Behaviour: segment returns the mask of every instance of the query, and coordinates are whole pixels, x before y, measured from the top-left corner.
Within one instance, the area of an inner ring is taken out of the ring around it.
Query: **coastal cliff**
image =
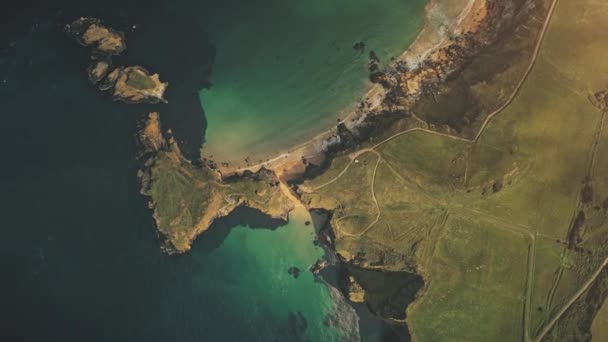
[[[284,194],[274,173],[266,170],[237,179],[221,181],[219,174],[208,165],[195,165],[183,157],[177,144],[171,136],[171,132],[167,131],[168,139],[163,136],[158,113],[150,113],[139,134],[139,140],[143,148],[145,161],[138,174],[141,184],[141,193],[149,199],[149,206],[153,211],[153,215],[158,231],[165,239],[164,250],[170,253],[184,253],[190,249],[192,241],[200,234],[206,231],[216,219],[227,216],[238,207],[243,206],[256,209],[273,218],[287,220],[289,212],[294,208],[293,203]]]
[[[369,77],[378,85],[364,98],[356,112],[340,121],[336,127],[305,145],[261,164],[238,169],[226,167],[221,169],[223,175],[233,178],[266,167],[292,183],[299,200],[310,210],[322,210],[328,212],[331,219],[319,238],[335,252],[348,271],[343,291],[354,302],[364,302],[383,318],[404,327],[407,304],[424,296],[431,279],[431,260],[438,238],[438,230],[432,227],[449,217],[446,208],[427,201],[416,187],[419,174],[401,178],[399,166],[388,166],[376,146],[406,132],[417,130],[450,136],[456,141],[472,141],[486,121],[506,105],[521,85],[531,67],[549,11],[549,1],[523,1],[473,0],[458,2],[467,5],[452,18],[453,27],[424,30],[415,44],[391,65],[374,67]],[[455,120],[445,120],[446,113],[454,111],[454,94],[465,94],[468,101],[463,107],[476,109],[473,113],[463,111]],[[377,284],[378,275],[407,279],[391,291]],[[458,173],[464,166],[461,159],[450,160],[454,183],[461,178]],[[429,6],[429,22],[440,5],[450,6],[449,1],[434,1]],[[375,194],[383,194],[387,203],[379,203]],[[400,302],[399,308],[386,304]],[[412,283],[421,284],[424,279],[424,285],[409,287]],[[395,297],[385,298],[389,291]],[[402,150],[394,152],[399,155],[407,152]]]
[[[404,324],[406,320],[406,307],[427,288],[421,284],[430,279],[430,257],[435,247],[437,232],[432,230],[432,225],[448,216],[446,211],[426,203],[416,191],[406,193],[413,205],[401,203],[404,193],[396,193],[385,206],[399,215],[411,214],[420,220],[407,237],[399,229],[404,220],[401,216],[388,216],[395,220],[385,224],[390,243],[400,243],[399,248],[389,247],[378,241],[387,236],[367,240],[363,237],[380,219],[380,206],[375,196],[376,173],[387,172],[380,178],[394,180],[396,171],[384,166],[380,153],[374,150],[374,143],[415,128],[445,134],[452,134],[459,139],[470,137],[476,125],[484,119],[502,98],[480,110],[481,114],[465,118],[466,124],[462,126],[449,122],[433,121],[431,116],[423,116],[418,107],[421,102],[441,103],[453,89],[450,82],[471,70],[476,83],[467,84],[471,89],[481,83],[489,84],[507,69],[518,75],[523,74],[519,68],[501,65],[499,71],[483,72],[475,70],[476,58],[484,53],[492,57],[514,46],[505,36],[523,23],[531,25],[530,32],[525,34],[524,43],[534,42],[540,28],[532,23],[538,18],[526,15],[531,11],[542,17],[546,7],[535,9],[529,5],[533,1],[463,0],[458,3],[468,5],[449,20],[451,27],[432,27],[432,18],[438,5],[450,1],[433,1],[429,7],[429,23],[415,44],[393,63],[382,65],[376,60],[370,71],[370,79],[378,85],[363,99],[354,114],[340,121],[336,127],[300,148],[257,165],[238,169],[222,165],[219,170],[213,161],[193,162],[184,158],[170,132],[163,132],[158,113],[150,113],[141,128],[139,139],[142,146],[144,163],[138,174],[141,184],[141,193],[148,198],[158,232],[165,239],[163,249],[170,253],[186,253],[195,238],[209,229],[217,219],[227,216],[241,205],[256,209],[271,217],[287,220],[289,212],[297,205],[303,205],[310,210],[323,210],[330,213],[329,224],[319,234],[319,240],[335,251],[347,270],[345,293],[351,301],[368,305],[375,313],[394,324]],[[98,51],[107,50],[102,58],[97,58],[88,70],[89,78],[100,90],[111,92],[113,99],[131,103],[163,101],[163,94],[167,85],[141,67],[112,67],[110,55],[119,50],[92,38],[98,38],[100,30],[96,27],[94,33],[79,39]],[[510,89],[516,82],[511,81],[495,85],[498,90]],[[387,193],[408,188],[401,184],[378,191]],[[392,288],[378,285],[378,279],[391,279]],[[344,171],[331,165],[340,158]],[[519,50],[532,51],[533,45],[524,45]],[[347,183],[335,181],[344,174]],[[460,167],[456,159],[454,168]]]

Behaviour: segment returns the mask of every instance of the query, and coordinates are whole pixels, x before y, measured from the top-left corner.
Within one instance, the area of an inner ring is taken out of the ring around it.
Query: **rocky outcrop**
[[[365,295],[366,295],[365,291],[358,282],[357,282],[353,276],[349,276],[348,281],[348,288],[347,290],[348,298],[351,302],[358,303],[364,303],[365,301]]]
[[[114,70],[115,74],[109,79],[105,86],[109,84],[114,84],[107,90],[111,90],[113,99],[127,103],[150,103],[167,102],[163,96],[168,84],[160,81],[158,74],[150,74],[144,67],[134,66],[135,67],[118,68]]]
[[[81,17],[70,24],[66,25],[66,31],[70,34],[83,46],[90,47],[96,52],[106,55],[118,55],[126,50],[126,45],[124,33],[105,26],[102,24],[100,19],[87,17]]]
[[[90,82],[94,85],[98,84],[108,73],[110,70],[111,65],[109,61],[100,60],[98,61],[94,61],[88,66],[87,71],[88,77]]]
[[[222,180],[218,172],[205,165],[194,165],[182,155],[169,130],[164,137],[158,113],[150,113],[139,131],[139,142],[142,146],[144,162],[138,174],[141,185],[141,193],[149,199],[149,206],[153,211],[153,217],[160,235],[164,237],[164,251],[171,253],[183,253],[189,250],[192,242],[197,236],[208,230],[215,221],[230,214],[238,207],[245,206],[259,211],[272,218],[286,221],[290,212],[294,209],[294,204],[284,192],[279,180],[273,172],[263,169],[256,173],[250,173],[238,178]]]
[[[139,136],[139,141],[143,146],[145,151],[152,152],[156,152],[167,147],[167,143],[165,139],[162,134],[159,114],[156,112],[149,113],[145,124],[140,131]]]
[[[123,33],[103,25],[99,19],[82,17],[65,26],[66,32],[82,45],[92,48],[91,63],[87,69],[88,80],[101,91],[109,93],[114,100],[129,103],[150,103],[167,102],[163,95],[169,83],[161,82],[158,74],[152,74],[140,66],[132,66],[112,68],[112,56],[119,55],[126,50],[125,38]]]
[[[469,14],[463,19],[463,23],[455,30],[452,37],[435,50],[431,51],[421,63],[413,66],[403,62],[397,62],[395,66],[381,72],[376,70],[372,79],[381,84],[387,89],[387,95],[384,100],[383,109],[391,111],[396,108],[409,111],[421,95],[432,92],[435,85],[444,81],[467,66],[472,57],[477,55],[485,48],[495,43],[506,29],[510,27],[516,15],[527,10],[527,2],[520,0],[510,0],[506,1],[492,0],[478,0]]]

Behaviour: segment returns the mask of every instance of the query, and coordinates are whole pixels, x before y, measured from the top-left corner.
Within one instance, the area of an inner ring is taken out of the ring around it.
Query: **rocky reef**
[[[158,74],[152,74],[140,66],[125,66],[113,67],[112,56],[118,56],[126,50],[126,45],[124,33],[105,26],[101,23],[101,19],[82,17],[65,26],[65,31],[81,45],[91,48],[91,61],[87,69],[88,80],[101,91],[109,93],[114,100],[129,103],[150,103],[167,102],[164,96],[168,83],[161,82]]]

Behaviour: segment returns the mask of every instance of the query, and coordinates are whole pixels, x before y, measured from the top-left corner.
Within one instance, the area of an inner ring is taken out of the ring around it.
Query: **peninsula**
[[[380,65],[371,59],[369,70],[374,85],[353,110],[333,127],[310,141],[254,165],[236,165],[204,156],[196,162],[183,157],[169,130],[162,130],[158,112],[149,114],[138,135],[146,158],[138,175],[168,253],[186,253],[194,239],[219,218],[226,216],[239,206],[249,206],[275,218],[287,219],[289,212],[299,205],[327,219],[317,226],[318,240],[333,252],[344,268],[341,290],[352,303],[363,303],[387,322],[409,332],[415,341],[560,341],[565,339],[590,340],[593,320],[608,295],[608,177],[606,117],[608,61],[597,57],[608,52],[598,39],[608,34],[608,4],[592,0],[572,2],[557,0],[431,0],[426,9],[426,24],[413,44],[389,65]],[[110,79],[111,88],[149,84],[151,94],[140,99],[121,88],[120,93],[134,102],[163,98],[158,85],[144,69],[125,68]],[[120,50],[114,30],[104,30],[113,44],[102,42],[95,33],[79,40],[95,49]],[[111,63],[100,60],[88,70],[93,83],[104,85]],[[320,262],[313,269],[317,274],[328,262]],[[596,323],[594,332],[605,333]]]

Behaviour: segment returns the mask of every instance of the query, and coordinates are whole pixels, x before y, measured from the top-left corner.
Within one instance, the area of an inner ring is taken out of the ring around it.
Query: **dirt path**
[[[539,56],[544,39],[555,10],[558,0],[553,0],[551,4],[542,28],[539,34],[535,48],[528,66],[517,85],[512,93],[502,106],[487,116],[476,135],[473,139],[468,139],[453,135],[422,128],[414,128],[401,132],[395,134],[376,144],[370,148],[362,150],[356,156],[366,152],[373,151],[377,153],[376,149],[381,146],[403,135],[419,131],[431,134],[442,136],[446,138],[475,144],[480,138],[488,126],[491,120],[508,107],[514,100],[530,75]],[[525,233],[531,238],[531,243],[528,260],[528,269],[526,283],[523,325],[523,341],[530,341],[529,333],[530,317],[531,294],[532,290],[534,273],[536,236],[529,231],[522,229],[517,230]],[[352,159],[345,169],[333,179],[319,187],[315,188],[315,190],[332,183],[344,175],[352,164]],[[378,207],[378,216],[374,222],[359,234],[348,234],[342,231],[343,234],[350,236],[361,236],[371,229],[375,223],[379,220],[380,212]],[[375,202],[375,196],[372,189],[372,193]]]
[[[480,129],[473,141],[477,141],[480,137],[491,120],[497,115],[510,105],[517,95],[530,74],[540,53],[543,41],[547,30],[554,13],[558,0],[554,0],[552,2],[541,30],[529,65],[518,84],[514,91],[504,104],[499,108],[495,111],[489,114]]]
[[[593,274],[591,278],[578,290],[571,298],[558,312],[546,325],[536,338],[534,342],[541,342],[546,335],[561,317],[580,297],[595,281],[600,274],[603,269],[608,265],[608,256],[603,262],[597,269]]]
[[[375,226],[375,225],[379,220],[381,215],[381,211],[375,194],[374,187],[376,176],[377,170],[380,163],[383,159],[379,153],[375,151],[371,150],[367,152],[374,153],[378,158],[376,164],[373,171],[371,183],[371,196],[375,206],[377,210],[377,214],[375,220],[368,225],[364,230],[356,234],[348,233],[342,230],[339,226],[339,220],[343,219],[349,217],[347,216],[343,217],[336,220],[336,229],[343,235],[351,237],[358,237],[362,236]]]
[[[439,135],[451,139],[471,143],[476,143],[482,135],[492,119],[507,108],[514,100],[519,93],[525,82],[531,73],[539,56],[546,32],[555,11],[558,0],[553,0],[544,23],[528,67],[513,92],[501,107],[488,115],[484,121],[474,139],[468,139],[457,136],[421,128],[414,128],[395,134],[376,144],[371,148],[360,150],[357,156],[363,153],[372,151],[377,153],[376,148],[403,135],[419,131],[431,134]],[[527,230],[509,225],[510,229],[525,234],[529,237],[531,242],[528,254],[528,269],[526,282],[524,312],[522,321],[523,325],[523,340],[527,342],[531,340],[529,335],[531,296],[534,276],[535,260],[536,236]],[[590,278],[571,298],[545,326],[541,332],[540,332],[533,341],[540,342],[562,316],[580,297],[595,281],[602,271],[608,264],[608,256]],[[378,215],[374,222],[361,232],[357,234],[351,234],[341,231],[341,233],[348,236],[359,237],[363,235],[372,228],[374,224],[378,222],[380,215],[380,210],[378,206]],[[314,189],[317,189],[334,182],[342,176],[348,170],[352,163],[352,159],[344,170],[332,180]],[[592,172],[597,152],[597,140],[592,149],[592,155],[590,169]],[[374,170],[374,174],[372,182],[372,193],[373,199],[377,207],[377,202],[373,188],[373,183],[375,178],[376,170],[381,159],[378,153],[379,159]],[[601,117],[598,139],[601,135],[605,120],[605,111]],[[475,211],[476,214],[482,214],[487,218],[486,214]]]
[[[602,270],[608,263],[608,258],[606,258],[599,268],[594,273],[590,279],[585,284],[545,326],[541,333],[537,336],[536,341],[541,341],[553,326],[576,300],[591,286]],[[593,177],[598,149],[605,123],[607,111],[605,109],[601,114],[600,122],[591,148],[589,164],[587,173],[589,177]],[[559,273],[552,287],[549,298],[550,304],[552,301],[564,271],[564,267],[562,266],[559,271]],[[578,204],[573,213],[570,225],[572,226],[577,214],[581,209],[581,204],[580,193],[579,195]]]

